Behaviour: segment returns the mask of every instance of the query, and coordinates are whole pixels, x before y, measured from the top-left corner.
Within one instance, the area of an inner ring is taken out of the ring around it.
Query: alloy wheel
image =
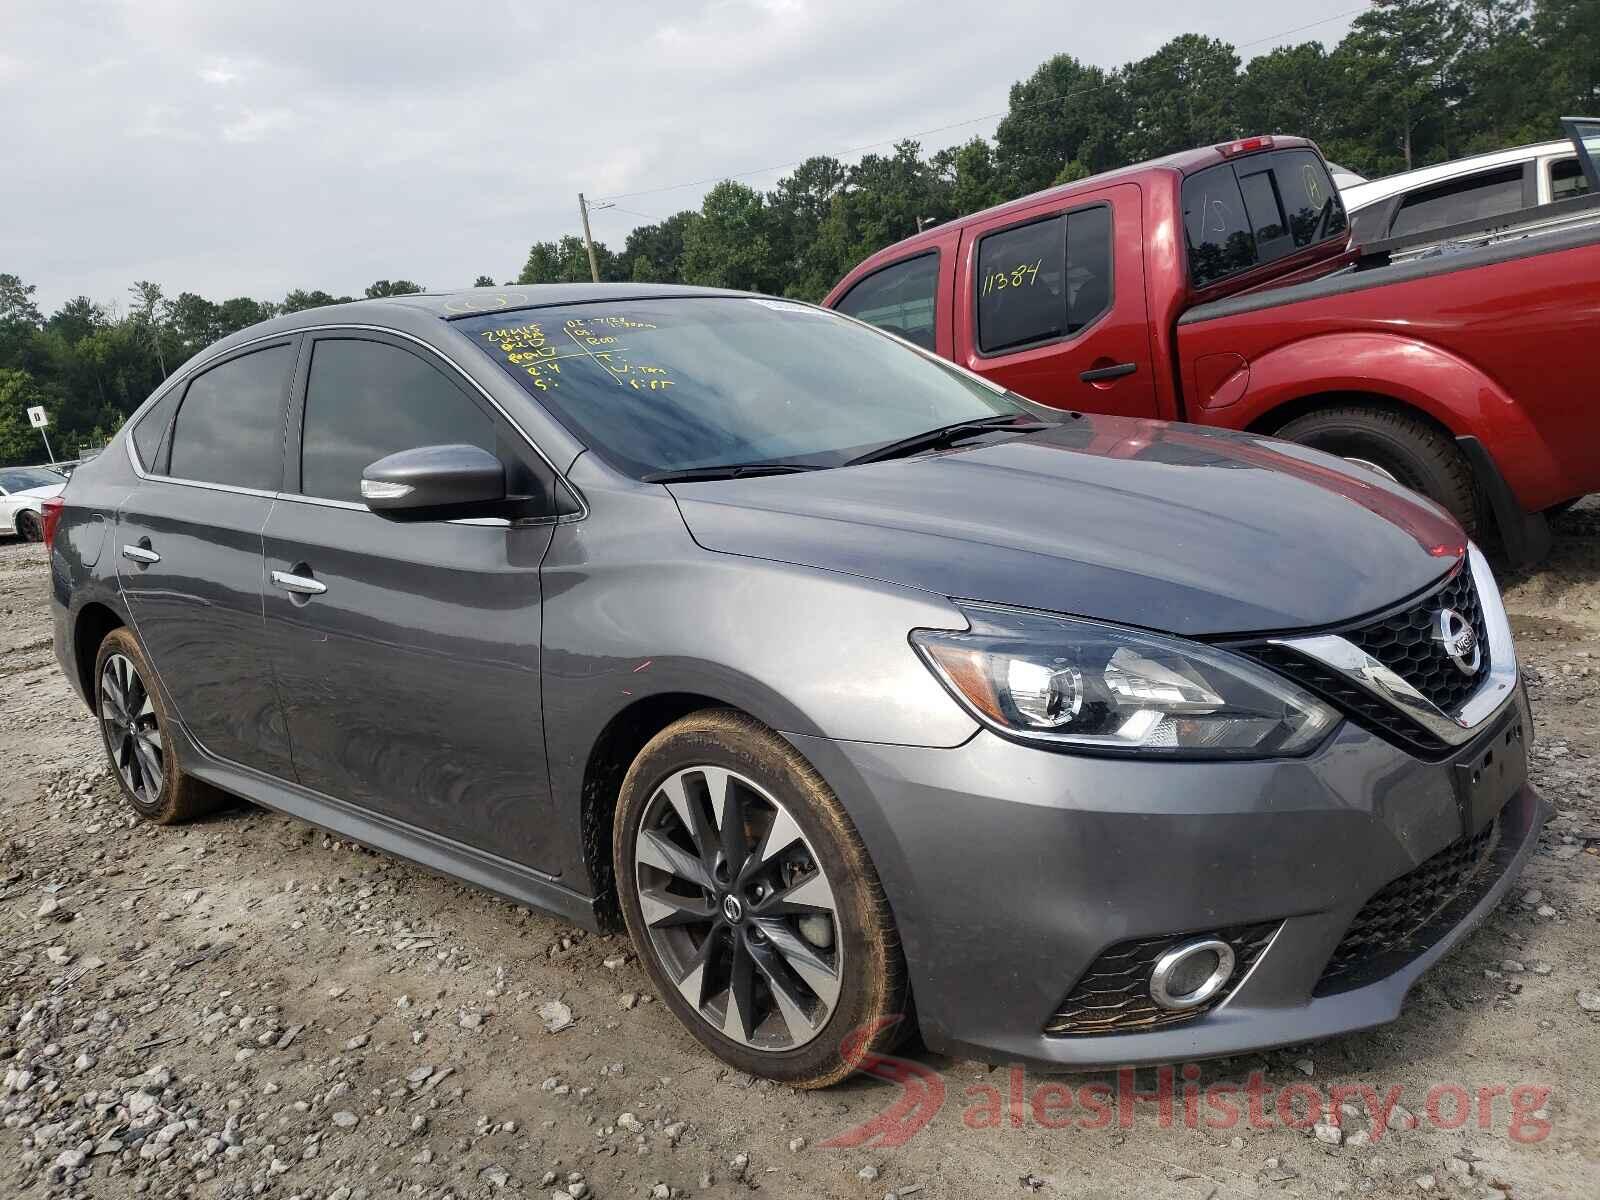
[[[106,745],[126,787],[140,805],[154,806],[160,798],[164,785],[164,744],[152,698],[132,661],[123,654],[113,654],[105,660],[99,683],[99,713]]]
[[[842,938],[834,890],[808,839],[786,807],[762,787],[734,771],[707,765],[680,769],[661,783],[644,808],[634,848],[635,879],[642,915],[651,947],[672,983],[700,1018],[738,1045],[765,1051],[789,1051],[809,1043],[821,1033],[838,1002],[844,965]]]

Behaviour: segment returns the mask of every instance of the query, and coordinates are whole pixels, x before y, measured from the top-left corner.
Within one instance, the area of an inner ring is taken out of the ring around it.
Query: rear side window
[[[1185,179],[1182,188],[1182,200],[1191,279],[1195,286],[1202,287],[1255,265],[1257,261],[1256,241],[1246,210],[1239,182],[1231,165],[1225,164],[1198,172]]]
[[[884,268],[859,281],[835,306],[838,311],[867,322],[929,350],[935,350],[935,321],[939,258],[937,253],[928,253]]]
[[[281,485],[283,409],[293,357],[290,345],[280,345],[234,358],[197,376],[189,385],[173,426],[170,473],[175,478],[225,484],[273,492]]]
[[[1110,307],[1112,278],[1111,209],[1102,204],[987,235],[979,242],[976,304],[979,348],[984,353],[996,353],[1078,333]]]
[[[168,427],[183,389],[174,387],[140,418],[132,433],[136,454],[145,470],[154,473],[165,473],[160,460]]]
[[[334,338],[317,340],[311,361],[302,427],[301,492],[310,496],[360,503],[361,472],[370,464],[394,452],[432,445],[466,443],[497,453],[497,437],[492,419],[441,371],[417,355],[386,343],[367,340]],[[508,471],[508,483],[515,491],[516,478]]]
[[[1576,158],[1570,158],[1556,161],[1550,164],[1551,201],[1559,201],[1587,193],[1589,189],[1587,181]]]
[[[1200,171],[1186,178],[1181,191],[1192,284],[1199,288],[1261,263],[1270,262],[1316,243],[1345,235],[1349,226],[1344,206],[1323,161],[1312,151],[1295,149],[1251,156]]]
[[[1403,201],[1391,227],[1390,236],[1396,236],[1417,233],[1463,222],[1488,219],[1516,211],[1524,206],[1523,166],[1514,165],[1413,192]]]

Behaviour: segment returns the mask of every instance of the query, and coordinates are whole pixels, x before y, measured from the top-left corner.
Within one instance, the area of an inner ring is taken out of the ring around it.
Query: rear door
[[[955,361],[1030,399],[1053,407],[1140,416],[1158,415],[1145,290],[1141,192],[1137,185],[1124,184],[1042,205],[1020,216],[1014,212],[965,227],[956,279]]]
[[[541,518],[399,523],[377,516],[359,501],[362,468],[395,451],[443,443],[477,444],[503,458],[511,491],[552,496],[555,477],[502,418],[435,353],[400,337],[357,331],[319,333],[311,343],[305,386],[293,412],[288,480],[264,533],[267,565],[266,614],[300,782],[322,794],[536,867],[550,819],[540,688],[541,599],[539,569],[554,526]]]
[[[295,336],[243,348],[189,380],[173,410],[165,398],[144,417],[130,442],[142,481],[119,509],[114,537],[119,582],[140,641],[185,726],[202,748],[215,756],[276,775],[292,776],[288,747],[266,647],[262,610],[262,533],[282,477],[286,404],[300,344]]]

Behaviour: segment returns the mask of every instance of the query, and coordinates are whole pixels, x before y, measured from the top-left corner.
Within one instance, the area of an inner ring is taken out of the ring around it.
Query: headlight
[[[1336,712],[1297,686],[1244,659],[1204,644],[1091,622],[990,605],[965,603],[958,605],[973,626],[969,631],[916,630],[911,642],[954,695],[984,723],[1013,736],[1092,751],[1175,757],[1264,757],[1302,754],[1318,744],[1339,719]]]

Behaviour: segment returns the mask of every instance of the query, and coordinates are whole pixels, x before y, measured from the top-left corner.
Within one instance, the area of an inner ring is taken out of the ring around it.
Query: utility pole
[[[588,204],[583,193],[578,194],[584,239],[593,282],[599,283],[599,277],[594,247],[590,229]]]

